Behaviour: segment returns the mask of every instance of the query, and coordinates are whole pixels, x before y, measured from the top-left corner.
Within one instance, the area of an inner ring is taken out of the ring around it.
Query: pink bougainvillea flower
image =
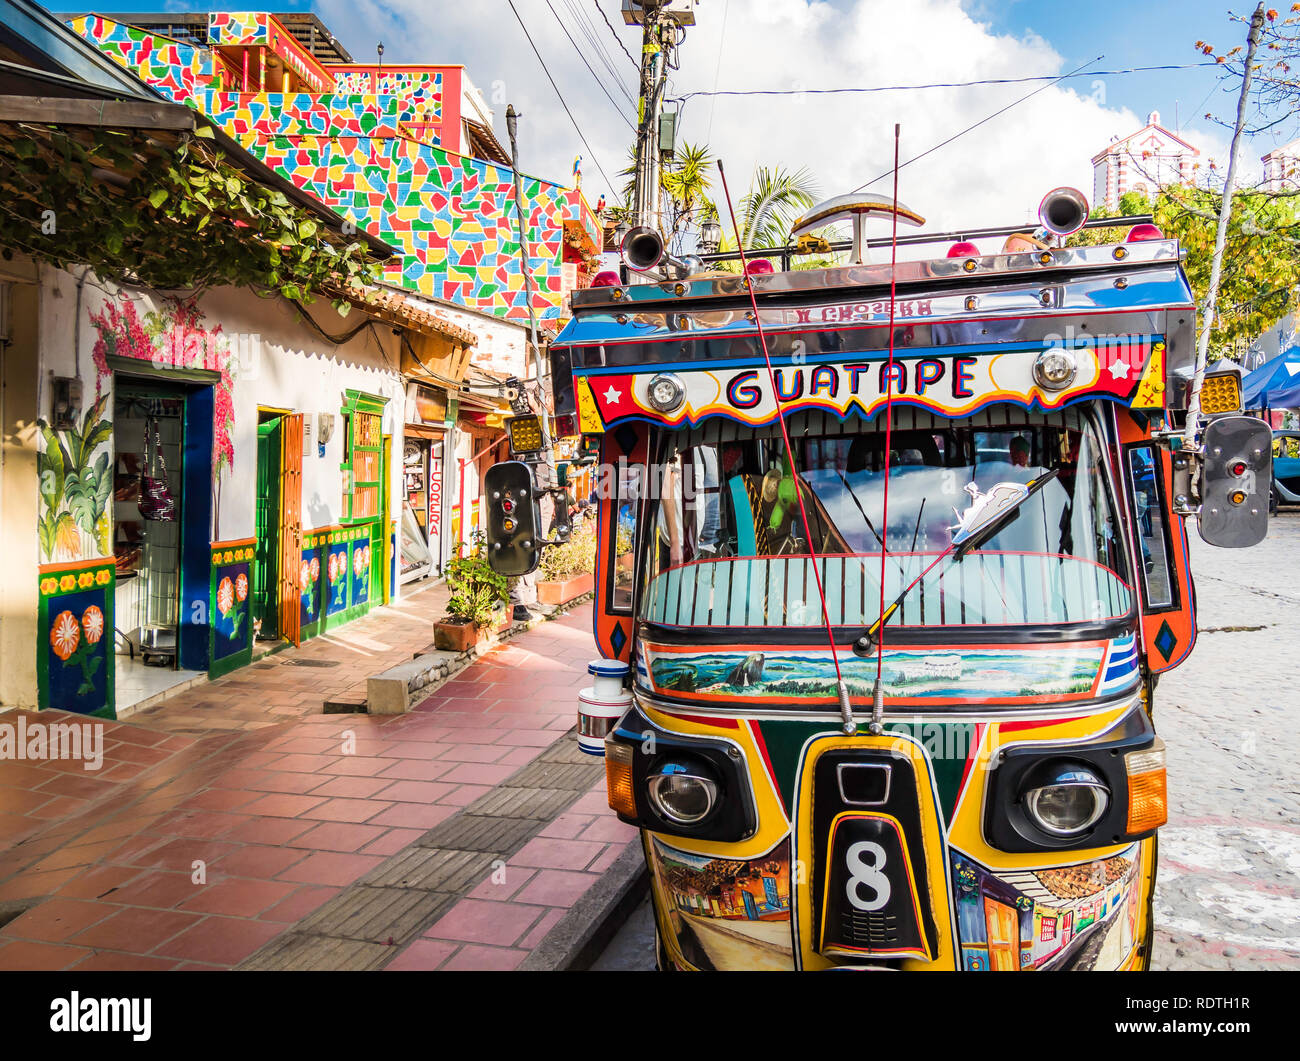
[[[219,584],[217,592],[217,604],[219,612],[224,616],[231,611],[234,601],[234,589],[232,581],[229,577],[224,577]]]
[[[235,593],[238,601],[243,602],[248,597],[248,579],[247,575],[241,572],[236,576],[235,583]]]
[[[105,619],[102,611],[97,605],[91,605],[84,612],[82,618],[82,625],[87,643],[93,645],[98,643],[103,636],[105,624]]]
[[[55,654],[62,660],[66,661],[78,647],[81,635],[81,626],[72,612],[65,610],[56,617],[50,631],[50,641]]]

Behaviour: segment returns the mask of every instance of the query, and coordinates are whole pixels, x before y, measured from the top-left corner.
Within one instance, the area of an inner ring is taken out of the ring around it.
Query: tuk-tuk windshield
[[[788,420],[799,475],[791,475],[778,427],[748,429],[732,424],[710,423],[672,436],[651,478],[648,580],[639,610],[643,619],[666,626],[797,627],[823,623],[808,547],[813,541],[833,625],[870,625],[879,611],[882,539],[888,536],[884,598],[891,600],[948,546],[958,513],[969,505],[968,483],[986,491],[999,482],[1024,483],[1054,468],[1058,476],[1021,508],[1017,519],[964,561],[940,563],[909,595],[892,626],[1033,625],[1090,622],[1128,615],[1132,601],[1123,541],[1107,485],[1104,444],[1092,420],[1074,409],[1048,415],[1003,409],[956,421],[905,408],[896,412],[891,447],[888,529],[884,521],[884,425],[806,413]],[[796,490],[801,491],[809,523],[805,527]]]

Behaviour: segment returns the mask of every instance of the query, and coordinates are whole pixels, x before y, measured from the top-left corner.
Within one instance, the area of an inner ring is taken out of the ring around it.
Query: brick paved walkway
[[[585,662],[592,654],[589,605],[516,637],[457,675],[407,716],[318,715],[324,670],[292,670],[281,661],[278,682],[266,688],[246,671],[123,723],[106,723],[104,768],[88,773],[80,762],[0,762],[0,923],[0,969],[232,968],[272,942],[545,752],[574,722],[576,691],[586,683]],[[439,909],[430,924],[412,924],[408,938],[374,940],[393,949],[388,968],[513,968],[626,847],[634,832],[612,817],[598,781],[510,856],[508,865],[466,883],[465,895]],[[263,727],[243,713],[279,705],[290,720]],[[391,649],[379,645],[366,669],[373,674]],[[47,711],[28,721],[81,720]]]
[[[437,582],[409,590],[404,597],[324,635],[306,641],[300,647],[269,654],[250,665],[213,682],[180,692],[160,703],[128,716],[128,721],[178,733],[202,734],[216,730],[255,730],[321,711],[325,698],[338,703],[364,704],[367,678],[408,660],[416,653],[433,645],[435,621],[443,617],[449,592],[444,582]]]

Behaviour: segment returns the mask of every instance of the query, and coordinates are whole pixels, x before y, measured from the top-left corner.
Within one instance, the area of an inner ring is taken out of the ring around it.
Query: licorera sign
[[[1099,342],[1002,344],[986,352],[973,347],[942,347],[896,353],[892,363],[875,352],[865,356],[839,355],[835,361],[790,358],[768,370],[750,363],[709,365],[593,369],[577,377],[578,410],[585,430],[601,430],[626,419],[649,420],[674,427],[720,416],[755,426],[774,420],[778,399],[784,411],[821,410],[843,417],[851,413],[871,417],[892,393],[893,401],[951,416],[966,416],[997,402],[1043,410],[1056,409],[1086,398],[1106,398],[1140,409],[1159,409],[1164,405],[1165,343],[1162,336],[1128,336]]]

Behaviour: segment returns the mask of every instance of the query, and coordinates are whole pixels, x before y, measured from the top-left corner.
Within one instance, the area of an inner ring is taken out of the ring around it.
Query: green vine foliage
[[[321,293],[339,293],[377,278],[378,268],[359,239],[337,247],[322,221],[277,190],[263,185],[238,168],[214,142],[207,126],[164,143],[165,134],[89,128],[54,127],[32,124],[0,127],[0,244],[61,267],[88,263],[101,278],[126,280],[166,290],[230,285],[248,287],[306,301]],[[333,305],[344,315],[348,304],[337,297]]]

